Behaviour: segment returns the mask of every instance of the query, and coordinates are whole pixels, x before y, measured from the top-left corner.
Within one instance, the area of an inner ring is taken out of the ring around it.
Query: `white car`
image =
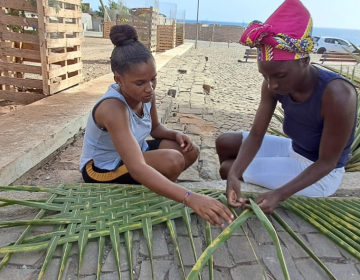
[[[312,50],[314,52],[319,54],[323,54],[323,53],[328,51],[330,52],[347,53],[345,49],[349,50],[351,52],[356,52],[355,48],[352,46],[350,42],[344,39],[337,38],[335,37],[313,36],[314,46]]]

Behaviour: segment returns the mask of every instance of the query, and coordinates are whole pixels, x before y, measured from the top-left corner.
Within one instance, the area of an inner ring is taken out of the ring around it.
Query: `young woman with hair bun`
[[[174,183],[180,174],[197,160],[199,149],[193,144],[188,136],[178,131],[168,129],[159,122],[156,106],[156,96],[155,91],[157,80],[157,75],[154,57],[145,45],[139,41],[136,30],[131,25],[118,25],[111,28],[110,38],[115,47],[111,56],[111,68],[114,74],[115,83],[110,85],[107,92],[97,101],[90,115],[86,129],[82,153],[80,161],[80,168],[85,182],[94,183],[142,184],[151,190],[158,194],[189,206],[199,215],[214,225],[223,225],[220,217],[230,224],[233,216],[227,207],[211,197],[194,193]],[[150,135],[154,140],[145,140]]]

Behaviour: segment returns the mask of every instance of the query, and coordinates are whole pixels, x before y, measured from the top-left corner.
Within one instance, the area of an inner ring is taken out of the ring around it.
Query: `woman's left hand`
[[[192,151],[193,147],[193,145],[189,137],[186,135],[180,132],[177,132],[175,138],[176,142],[180,145],[181,148],[184,153]]]
[[[269,214],[273,213],[278,205],[282,200],[280,197],[280,194],[276,191],[278,190],[274,190],[267,192],[259,196],[255,199],[255,203],[259,204],[258,205],[265,214]]]

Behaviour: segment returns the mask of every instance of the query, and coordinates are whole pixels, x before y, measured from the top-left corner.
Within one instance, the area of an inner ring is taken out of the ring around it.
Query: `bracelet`
[[[185,201],[188,196],[189,196],[191,192],[192,191],[188,190],[184,197],[182,204],[183,204],[183,207],[186,207]]]

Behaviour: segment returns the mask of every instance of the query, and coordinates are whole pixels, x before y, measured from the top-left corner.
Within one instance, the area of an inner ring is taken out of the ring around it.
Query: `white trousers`
[[[253,160],[243,174],[243,180],[246,182],[262,186],[269,189],[276,189],[281,187],[293,179],[297,176],[314,162],[295,152],[292,147],[291,139],[287,138],[270,135],[265,135],[261,147]],[[296,195],[302,195],[310,197],[326,197],[333,194],[337,190],[341,183],[345,168],[344,167],[334,169],[327,175],[312,185],[296,193]],[[249,132],[242,132],[243,136],[243,141],[249,134]]]

